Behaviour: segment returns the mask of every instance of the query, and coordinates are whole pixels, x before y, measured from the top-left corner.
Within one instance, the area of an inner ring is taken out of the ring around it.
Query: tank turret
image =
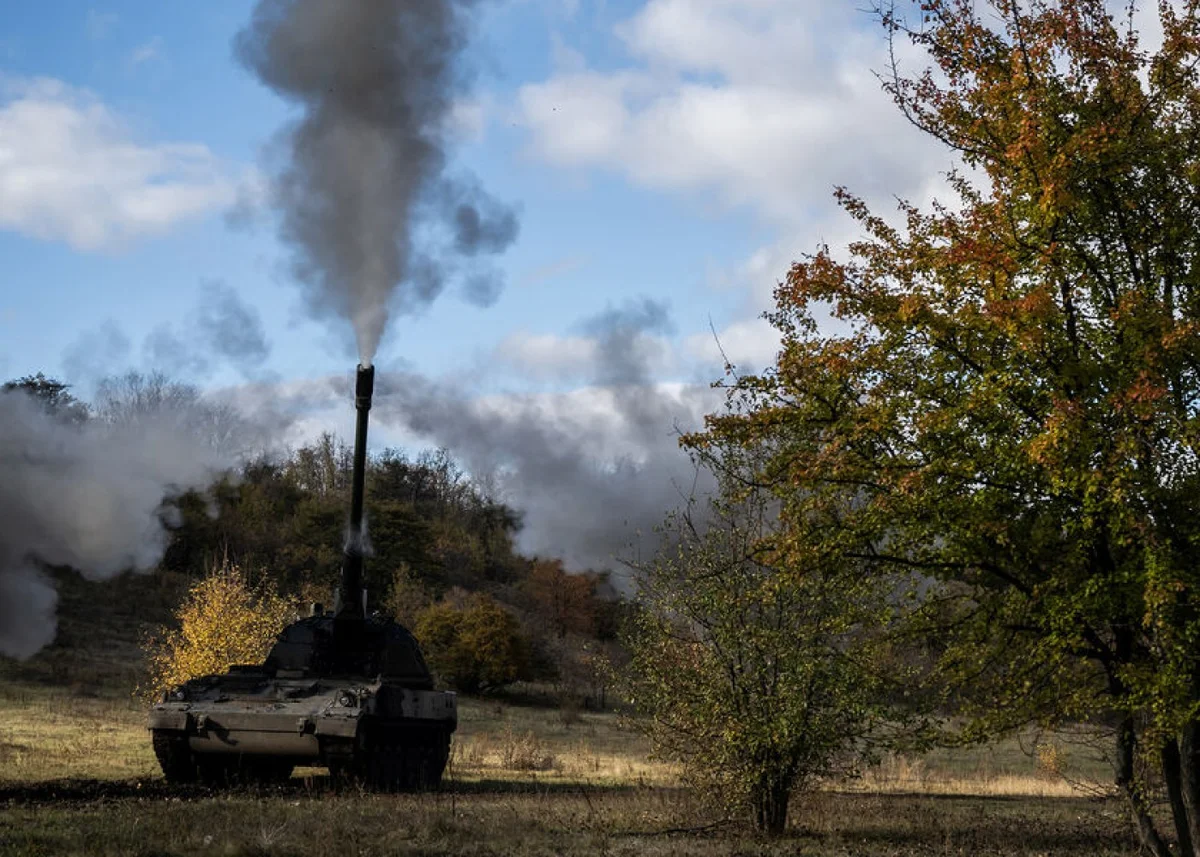
[[[414,636],[396,621],[367,614],[364,575],[368,545],[364,515],[367,429],[374,384],[374,367],[357,367],[355,398],[357,415],[350,506],[341,575],[334,609],[330,614],[315,606],[311,615],[284,628],[262,665],[235,665],[227,673],[196,678],[166,692],[149,714],[155,754],[169,783],[285,779],[296,765],[325,765],[334,776],[350,775],[371,789],[388,790],[436,787],[449,757],[450,738],[457,725],[456,695],[434,690],[432,677]]]

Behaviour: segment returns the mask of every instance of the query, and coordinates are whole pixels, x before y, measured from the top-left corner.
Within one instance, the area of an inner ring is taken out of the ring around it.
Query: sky
[[[545,468],[527,428],[535,420],[551,426],[536,443],[575,443],[558,464],[586,454],[606,476],[674,452],[676,435],[718,404],[708,385],[723,375],[723,353],[744,372],[771,364],[779,339],[762,317],[791,262],[824,242],[839,248],[855,236],[854,223],[833,204],[834,187],[845,186],[885,212],[900,197],[924,203],[942,190],[950,155],[903,120],[877,78],[888,70],[888,45],[877,19],[850,0],[482,0],[474,6],[459,90],[447,121],[447,172],[476,182],[518,217],[516,237],[492,262],[504,289],[481,302],[452,277],[436,300],[389,319],[377,357],[382,386],[397,391],[372,428],[373,445],[446,445],[472,468],[543,469],[514,502],[548,522],[571,511],[544,497],[566,471]],[[341,316],[313,316],[294,275],[270,200],[270,177],[284,155],[281,133],[301,116],[236,60],[232,44],[249,20],[251,3],[0,1],[0,378],[43,372],[71,383],[84,398],[108,374],[154,370],[243,401],[270,394],[294,403],[340,378],[348,384],[357,358],[349,323]],[[290,443],[329,429],[349,436],[353,417],[348,401],[322,394],[288,425]],[[623,484],[612,500],[640,492],[652,512],[664,495]],[[633,384],[642,392],[633,398],[612,391]],[[666,469],[671,494],[682,469]],[[534,548],[570,550],[543,538]],[[918,62],[900,46],[901,65]]]
[[[481,392],[569,385],[572,365],[587,357],[586,318],[645,296],[666,304],[671,320],[658,368],[665,380],[708,380],[721,374],[711,326],[737,363],[769,362],[774,340],[760,316],[790,260],[849,228],[831,205],[832,188],[842,183],[867,196],[916,195],[939,168],[938,153],[896,115],[874,76],[885,64],[883,32],[859,4],[779,0],[651,0],[645,3],[572,0],[498,0],[481,5],[467,55],[473,90],[455,110],[454,161],[520,214],[520,237],[499,261],[507,286],[493,307],[475,307],[450,288],[426,310],[390,325],[379,359],[435,375],[463,374],[479,380]],[[0,373],[7,377],[43,370],[81,386],[111,370],[160,368],[203,384],[235,384],[244,366],[174,366],[152,347],[157,333],[187,334],[206,292],[223,284],[261,317],[270,355],[255,371],[285,380],[341,371],[354,362],[345,326],[307,316],[267,212],[252,210],[276,133],[295,113],[234,60],[230,42],[249,17],[244,3],[50,2],[6,5],[0,45]]]

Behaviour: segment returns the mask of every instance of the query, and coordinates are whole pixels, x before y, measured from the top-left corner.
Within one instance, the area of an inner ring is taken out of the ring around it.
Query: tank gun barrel
[[[363,521],[364,515],[365,477],[368,420],[372,401],[375,370],[373,365],[365,367],[360,364],[357,368],[355,403],[357,413],[352,478],[350,513],[347,539],[345,545],[337,612],[339,617],[362,617],[364,613],[362,592],[365,552]]]

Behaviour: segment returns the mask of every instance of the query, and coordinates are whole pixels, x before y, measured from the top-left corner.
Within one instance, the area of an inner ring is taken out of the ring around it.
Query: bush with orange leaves
[[[153,698],[168,689],[196,677],[225,672],[231,665],[259,663],[264,659],[277,635],[294,616],[295,610],[290,600],[281,596],[267,578],[252,584],[237,565],[226,562],[212,568],[207,575],[192,586],[175,612],[178,628],[161,628],[145,640],[143,647],[147,655],[148,678],[138,691],[144,698]]]

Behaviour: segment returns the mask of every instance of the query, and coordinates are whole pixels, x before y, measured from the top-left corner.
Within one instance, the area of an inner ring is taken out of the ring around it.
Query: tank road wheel
[[[449,757],[450,735],[447,729],[439,727],[427,730],[414,730],[410,728],[380,729],[371,735],[357,767],[364,786],[372,791],[431,790],[438,787]]]
[[[154,751],[167,782],[171,784],[186,784],[196,782],[199,777],[198,770],[194,756],[190,750],[186,736],[162,730],[152,730],[152,740]]]
[[[237,757],[221,754],[196,755],[195,760],[199,781],[205,785],[216,788],[226,787],[232,784],[236,778],[237,766],[236,767]]]
[[[365,787],[371,791],[384,792],[394,792],[406,788],[403,747],[389,730],[378,730],[367,744],[364,757],[359,766],[361,778]]]
[[[434,731],[426,756],[427,763],[423,770],[419,786],[423,789],[430,790],[438,788],[449,758],[451,737],[448,729],[440,728]]]
[[[280,759],[269,757],[242,757],[240,771],[241,777],[245,782],[264,784],[279,784],[287,781],[293,773],[294,765],[285,759]]]

